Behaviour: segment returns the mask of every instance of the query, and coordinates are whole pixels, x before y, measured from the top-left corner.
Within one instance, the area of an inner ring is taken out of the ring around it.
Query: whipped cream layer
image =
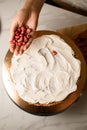
[[[44,35],[40,37],[35,39],[34,39],[31,45],[28,50],[24,52],[24,54],[17,56],[14,55],[12,59],[12,64],[10,70],[13,81],[13,87],[15,87],[20,97],[24,100],[32,103],[36,103],[47,104],[52,102],[61,101],[65,99],[69,94],[77,90],[77,81],[80,75],[81,66],[81,62],[76,58],[74,56],[74,52],[70,46],[62,39],[59,36],[55,35]],[[54,56],[52,53],[54,50],[56,53]]]

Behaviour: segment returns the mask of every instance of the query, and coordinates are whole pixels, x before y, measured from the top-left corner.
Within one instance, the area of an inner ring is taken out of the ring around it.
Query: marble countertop
[[[0,42],[0,87],[0,130],[45,130],[87,130],[87,104],[86,100],[87,98],[87,94],[86,90],[77,102],[76,102],[69,108],[65,111],[59,114],[52,116],[36,116],[28,113],[22,110],[14,104],[8,96],[5,90],[2,78],[2,65],[4,57],[9,47],[8,41],[9,39],[9,30],[11,22],[11,21],[13,17],[23,4],[24,2],[24,0],[14,0],[16,1],[10,0],[0,0],[0,21],[1,25]],[[54,30],[58,30],[58,29],[74,25],[82,24],[87,22],[87,17],[83,16],[73,13],[66,11],[62,9],[45,4],[44,3],[39,19],[38,28],[36,29],[41,30],[41,29]]]

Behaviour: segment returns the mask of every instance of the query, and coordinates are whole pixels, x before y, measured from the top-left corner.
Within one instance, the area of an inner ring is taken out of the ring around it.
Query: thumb
[[[9,41],[13,40],[14,38],[15,31],[18,25],[14,22],[13,22],[10,28],[10,34]]]

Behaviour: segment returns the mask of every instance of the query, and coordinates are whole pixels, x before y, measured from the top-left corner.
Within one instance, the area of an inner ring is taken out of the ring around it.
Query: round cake
[[[75,56],[74,52],[70,46],[63,40],[58,36],[54,35],[43,35],[36,39],[34,39],[30,47],[27,51],[24,52],[24,54],[17,56],[14,55],[12,59],[12,63],[11,65],[10,72],[12,77],[13,85],[17,91],[20,97],[24,99],[25,101],[33,103],[47,104],[50,103],[64,100],[69,94],[77,90],[77,81],[80,76],[81,64],[80,66],[81,63]]]
[[[68,44],[66,38],[64,39],[59,35],[57,33],[47,32],[45,31],[44,33],[38,32],[40,33],[36,33],[36,34],[33,41],[31,45],[22,55],[17,55],[19,56],[14,55],[10,56],[10,63],[9,70],[7,70],[9,73],[8,83],[6,83],[6,79],[4,83],[9,84],[11,87],[16,93],[16,98],[18,97],[22,101],[25,103],[28,103],[28,105],[40,106],[44,107],[52,106],[56,108],[53,109],[57,109],[57,104],[60,104],[69,98],[73,98],[72,97],[71,95],[75,96],[76,93],[76,95],[80,95],[80,91],[81,91],[83,87],[82,84],[79,92],[78,94],[79,87],[78,89],[78,85],[81,79],[81,76],[83,67],[82,63],[83,61],[85,66],[84,58],[80,60],[79,56],[83,58],[81,54],[80,51],[78,55],[78,49],[74,44],[73,46]],[[78,96],[67,105],[64,106],[66,107],[60,110],[62,110],[66,108],[70,104],[77,99]],[[45,107],[44,110],[41,109],[42,113],[49,113],[48,110],[46,111]],[[85,83],[85,79],[84,81],[83,85]],[[53,110],[49,111],[52,112],[52,111]],[[36,35],[39,34],[38,36]],[[6,58],[5,61],[7,60]],[[14,99],[15,101],[15,96]],[[18,98],[17,100],[18,103]]]

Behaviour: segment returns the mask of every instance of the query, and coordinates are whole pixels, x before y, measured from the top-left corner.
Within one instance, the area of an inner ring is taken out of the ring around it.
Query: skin
[[[30,34],[32,36],[29,40],[27,44],[26,42],[26,44],[19,47],[19,46],[12,44],[10,44],[10,50],[11,52],[17,54],[15,55],[21,54],[29,47],[33,39],[32,37],[33,37],[33,33],[34,34],[37,27],[38,23],[39,14],[43,5],[45,1],[46,0],[26,0],[23,6],[17,13],[15,17],[13,18],[10,30],[10,35],[9,42],[13,40],[14,39],[14,35],[16,28],[21,26],[24,25],[28,25],[30,29],[31,27],[32,31]]]

